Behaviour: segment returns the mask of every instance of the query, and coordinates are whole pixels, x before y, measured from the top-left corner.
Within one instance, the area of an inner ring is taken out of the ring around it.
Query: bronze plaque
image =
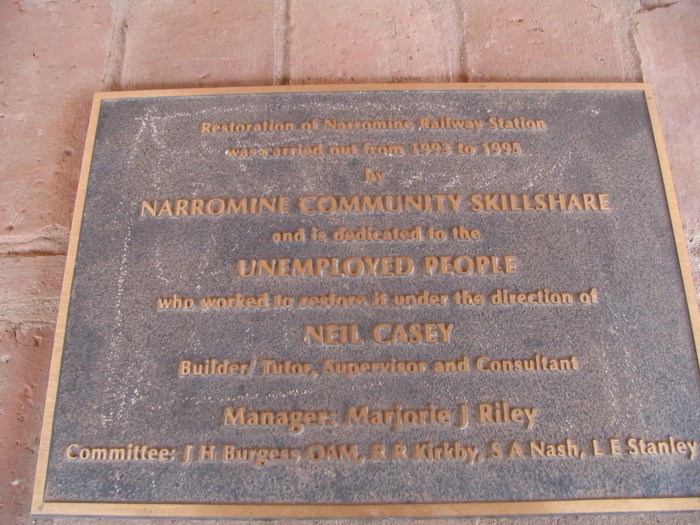
[[[651,92],[645,85],[466,85],[446,84],[213,89],[98,94],[95,99],[77,200],[55,344],[33,509],[38,514],[219,517],[328,517],[441,516],[700,509],[700,378],[694,332],[699,320],[679,218]]]

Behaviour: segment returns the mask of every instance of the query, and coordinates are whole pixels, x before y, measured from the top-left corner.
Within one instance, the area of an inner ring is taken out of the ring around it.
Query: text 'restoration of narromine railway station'
[[[429,85],[208,90],[97,94],[78,196],[56,340],[34,502],[36,514],[274,517],[423,516],[700,508],[700,380],[693,328],[697,318],[678,215],[651,95],[647,86],[499,86]]]

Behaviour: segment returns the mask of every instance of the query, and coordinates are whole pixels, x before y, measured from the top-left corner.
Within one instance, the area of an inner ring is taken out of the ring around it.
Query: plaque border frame
[[[393,518],[436,518],[490,516],[682,511],[700,510],[700,495],[686,497],[570,499],[557,500],[472,502],[320,504],[300,503],[262,504],[208,503],[186,504],[161,503],[67,502],[45,502],[44,496],[67,317],[87,188],[102,100],[116,99],[241,94],[309,93],[383,91],[644,91],[675,242],[698,361],[700,368],[700,315],[676,196],[652,87],[647,83],[558,83],[524,82],[520,83],[404,83],[346,84],[211,88],[193,88],[99,92],[94,94],[73,214],[53,346],[31,509],[32,515],[51,516],[118,517],[277,519],[282,518],[306,519]]]

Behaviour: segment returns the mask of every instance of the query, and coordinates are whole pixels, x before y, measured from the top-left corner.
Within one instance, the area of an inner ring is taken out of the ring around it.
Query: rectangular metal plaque
[[[694,333],[699,319],[678,212],[650,89],[644,85],[451,85],[301,86],[96,94],[79,188],[53,357],[33,508],[36,514],[219,517],[326,517],[441,516],[700,509],[700,378]]]

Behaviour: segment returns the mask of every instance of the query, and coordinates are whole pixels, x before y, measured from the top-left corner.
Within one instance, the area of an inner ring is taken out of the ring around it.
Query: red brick
[[[13,328],[21,324],[44,325],[50,325],[55,324],[65,262],[65,256],[44,256],[40,257],[0,257],[0,311],[0,331],[9,327]]]
[[[183,0],[168,2],[134,2],[127,18],[128,27],[124,31],[125,43],[120,89],[128,89],[271,84],[273,79],[274,59],[274,1],[217,0],[200,3]]]
[[[0,49],[0,186],[2,190],[0,201],[0,235],[29,234],[42,227],[50,225],[69,226],[92,96],[101,89],[107,60],[111,18],[111,11],[107,0],[88,0],[77,2],[0,2]]]
[[[0,455],[2,459],[0,471],[0,524],[31,524],[29,513],[41,427],[53,336],[53,328],[35,328],[27,330],[0,331]]]
[[[451,2],[431,2],[427,0],[406,2],[369,2],[361,0],[292,0],[289,7],[289,78],[292,83],[331,83],[421,81],[460,81],[460,49],[462,43],[459,14]]]
[[[31,524],[29,512],[39,439],[53,335],[53,327],[56,317],[65,256],[15,257],[5,256],[0,258],[0,364],[0,524]]]
[[[611,0],[597,1],[566,1],[534,0],[527,2],[516,0],[475,0],[468,2],[466,14],[468,75],[470,81],[553,81],[624,82],[640,80],[641,76],[629,28],[628,14],[637,2]]]
[[[678,2],[667,6],[654,8],[655,4],[651,4],[634,15],[637,42],[645,81],[650,82],[654,88],[671,169],[677,193],[695,276],[696,289],[700,291],[700,150],[697,145],[700,134],[700,61],[700,0]]]

